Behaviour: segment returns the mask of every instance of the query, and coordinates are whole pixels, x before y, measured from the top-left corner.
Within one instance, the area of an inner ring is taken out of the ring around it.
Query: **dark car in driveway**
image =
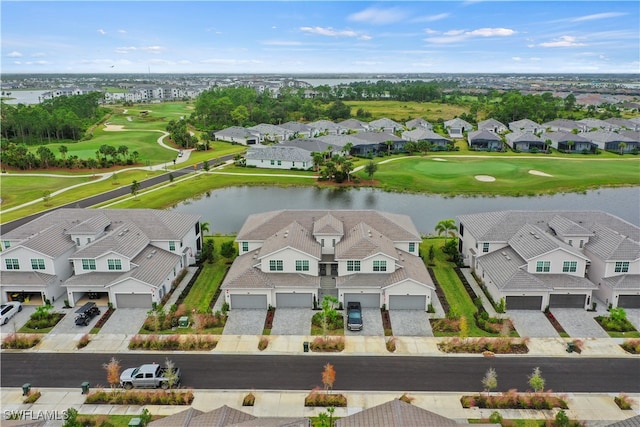
[[[94,317],[100,314],[100,311],[94,302],[88,302],[85,304],[76,311],[75,324],[79,326],[87,326]]]
[[[348,302],[347,307],[347,329],[351,331],[359,331],[363,329],[362,311],[360,302]]]

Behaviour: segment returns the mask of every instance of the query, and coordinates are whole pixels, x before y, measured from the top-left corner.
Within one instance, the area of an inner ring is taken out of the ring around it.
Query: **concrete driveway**
[[[223,331],[223,335],[262,335],[267,311],[264,309],[233,309],[228,312],[228,316],[225,327]],[[276,309],[276,317],[278,311]]]
[[[0,325],[0,333],[12,333],[16,332],[25,325],[25,324],[29,319],[32,313],[34,313],[37,307],[32,305],[23,305],[22,311],[17,313],[10,319],[6,325]]]
[[[381,312],[379,308],[362,308],[363,328],[361,331],[350,331],[345,327],[345,336],[384,336],[384,331]],[[346,311],[344,312],[345,318],[345,326],[346,324]]]
[[[587,311],[579,308],[553,308],[551,311],[562,327],[572,338],[609,338],[609,336],[605,330],[593,319],[596,313]]]
[[[75,324],[76,310],[80,307],[73,307],[73,308],[62,310],[55,310],[66,314],[50,332],[51,335],[64,334],[70,334],[89,333],[95,324],[104,312],[105,308],[100,306],[100,314],[92,318],[88,326],[79,326]]]
[[[429,319],[429,315],[425,311],[419,310],[389,310],[391,324],[394,336],[419,336],[434,337]]]
[[[271,335],[285,335],[300,336],[309,335],[311,330],[311,317],[318,312],[307,308],[279,308],[276,309],[273,323],[271,331]]]
[[[636,329],[640,331],[640,309],[625,309],[627,316],[628,320],[633,324]]]
[[[545,338],[558,337],[560,336],[542,311],[535,310],[508,310],[508,314],[516,330],[521,337],[538,338]]]
[[[138,333],[144,322],[147,316],[148,309],[140,308],[118,308],[112,313],[110,317],[101,329],[99,334],[122,334],[133,335]],[[101,308],[101,316],[106,310]]]

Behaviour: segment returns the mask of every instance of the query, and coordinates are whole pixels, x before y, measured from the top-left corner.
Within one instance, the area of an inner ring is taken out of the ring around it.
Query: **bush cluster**
[[[397,347],[397,338],[393,337],[390,337],[390,338],[386,340],[385,345],[386,345],[386,349],[390,352],[395,352]]]
[[[190,405],[194,399],[194,395],[192,391],[180,391],[170,390],[166,391],[154,390],[145,391],[131,390],[116,390],[112,391],[98,390],[88,394],[85,403],[92,404],[116,404],[139,405]]]
[[[305,407],[347,407],[347,399],[345,395],[339,394],[332,394],[318,390],[312,390],[305,398]]]
[[[628,410],[632,409],[631,404],[633,403],[628,395],[624,393],[620,393],[619,395],[614,398],[614,400],[618,407],[623,410]]]
[[[488,337],[462,339],[457,337],[453,337],[439,342],[437,348],[446,353],[482,353],[486,351],[498,354],[520,354],[528,352],[527,339],[515,339],[503,337],[497,338],[486,338]]]
[[[23,401],[24,404],[31,404],[36,402],[41,396],[42,395],[40,391],[34,391],[36,392],[31,392]]]
[[[41,339],[40,335],[34,334],[22,334],[14,333],[7,336],[2,342],[1,348],[6,349],[28,349],[33,347],[39,343]]]
[[[339,352],[344,350],[345,344],[344,337],[336,337],[332,338],[316,337],[310,344],[310,350],[318,352]]]
[[[179,350],[183,351],[206,350],[210,350],[215,348],[218,341],[215,337],[207,335],[168,335],[164,336],[152,335],[138,335],[133,336],[129,343],[128,348],[132,350],[155,350],[162,351]]]
[[[258,348],[261,351],[265,350],[268,346],[269,342],[269,338],[265,336],[263,336],[259,339]]]
[[[445,332],[456,333],[460,331],[460,324],[459,319],[441,318],[443,319],[431,319],[431,324],[433,332]]]
[[[254,394],[250,392],[243,398],[243,401],[242,406],[254,406],[255,402],[255,396]]]
[[[636,331],[636,330],[629,320],[625,318],[621,319],[616,319],[606,316],[598,316],[594,318],[606,331],[619,332],[627,332]]]
[[[625,343],[621,344],[621,346],[624,350],[630,353],[635,354],[640,354],[640,339],[628,339],[623,342]]]
[[[76,348],[79,349],[86,347],[89,344],[90,340],[89,334],[84,334],[80,339],[76,345]]]
[[[494,409],[532,409],[539,410],[544,409],[549,410],[555,408],[568,409],[567,404],[563,397],[554,395],[550,392],[530,393],[520,393],[513,389],[507,392],[496,395],[482,394],[461,397],[461,403],[464,408],[476,407]]]
[[[337,330],[344,329],[344,319],[343,314],[335,310],[329,311],[327,322],[327,326],[329,330]],[[314,314],[312,318],[312,325],[317,327],[322,328],[322,325],[324,313],[321,311]]]
[[[49,328],[54,326],[64,317],[64,313],[53,313],[51,312],[44,314],[36,316],[37,311],[36,313],[32,314],[31,318],[26,322],[25,326],[30,329],[44,329]]]

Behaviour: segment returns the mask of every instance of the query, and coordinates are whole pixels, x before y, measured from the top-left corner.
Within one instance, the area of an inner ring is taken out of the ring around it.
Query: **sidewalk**
[[[237,391],[212,390],[195,390],[192,408],[207,412],[225,405],[252,415],[262,417],[312,417],[324,412],[326,408],[309,408],[304,406],[304,399],[308,392],[300,391],[241,390]],[[42,395],[35,404],[24,404],[21,388],[2,389],[0,396],[4,413],[19,413],[23,411],[30,415],[47,413],[49,416],[57,414],[61,417],[68,408],[75,408],[82,415],[139,415],[145,407],[154,415],[168,416],[189,408],[189,406],[129,405],[110,405],[84,404],[85,398],[80,389],[38,388]],[[565,395],[568,406],[567,414],[570,418],[586,421],[586,425],[591,427],[604,426],[614,421],[627,419],[640,413],[637,397],[631,411],[621,411],[614,402],[615,394],[570,393]],[[409,396],[414,398],[413,405],[459,421],[470,419],[488,418],[494,410],[475,408],[463,408],[460,402],[460,397],[474,393],[452,392],[407,392]],[[347,391],[333,390],[346,395],[348,402],[347,408],[335,408],[335,417],[344,417],[400,397],[404,392]],[[512,410],[504,409],[499,411],[505,419],[549,419],[554,417],[558,410]],[[249,391],[256,396],[255,407],[242,407],[242,400]],[[62,421],[46,424],[56,426],[62,425]]]

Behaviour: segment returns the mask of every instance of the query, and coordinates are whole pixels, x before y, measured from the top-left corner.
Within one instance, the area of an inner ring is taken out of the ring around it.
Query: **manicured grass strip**
[[[2,210],[7,209],[35,199],[42,198],[46,191],[52,193],[66,187],[93,181],[95,178],[90,176],[86,177],[74,177],[71,175],[67,177],[40,177],[21,175],[20,173],[0,174],[0,196],[2,199]]]

